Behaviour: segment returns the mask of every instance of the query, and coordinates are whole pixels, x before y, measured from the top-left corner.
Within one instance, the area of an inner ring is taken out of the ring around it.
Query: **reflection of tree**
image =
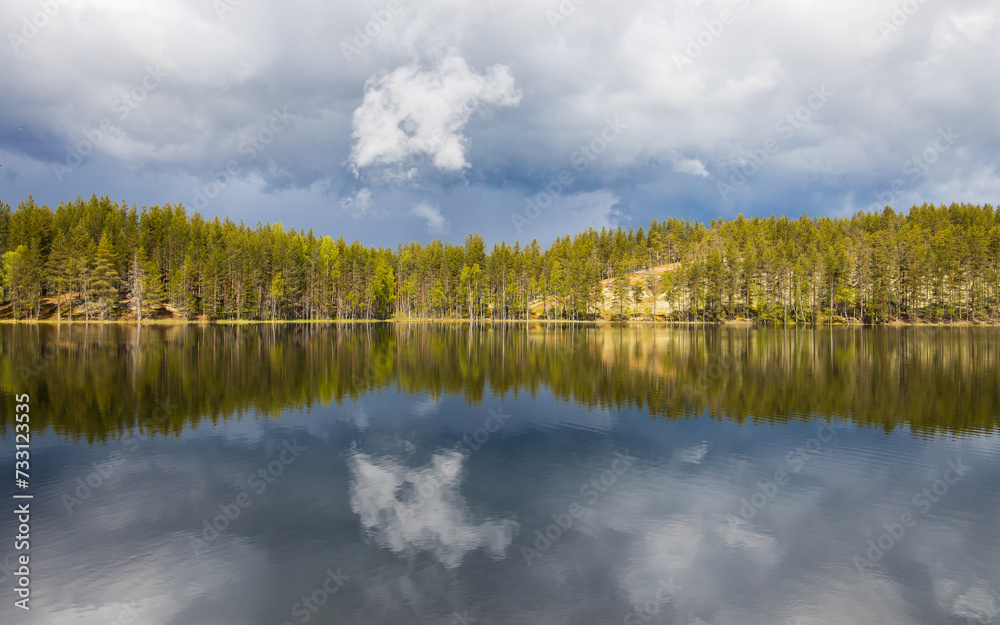
[[[614,329],[551,325],[397,325],[369,324],[360,326],[326,325],[177,327],[60,326],[0,326],[0,378],[4,394],[28,392],[32,398],[33,431],[49,428],[72,439],[105,440],[137,429],[162,434],[246,414],[276,418],[289,409],[305,409],[391,387],[432,396],[459,395],[478,405],[488,392],[502,396],[546,390],[561,400],[612,410],[638,409],[658,418],[679,418],[705,413],[714,418],[775,423],[830,416],[890,430],[903,425],[917,432],[997,430],[1000,386],[997,328],[949,328],[784,330],[643,328]],[[12,428],[11,415],[0,414],[0,432]],[[173,406],[167,419],[152,419],[163,405]]]

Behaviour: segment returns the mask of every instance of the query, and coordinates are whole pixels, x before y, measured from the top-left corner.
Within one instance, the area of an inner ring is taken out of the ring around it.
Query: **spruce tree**
[[[110,241],[111,238],[106,229],[98,245],[94,260],[92,272],[92,291],[99,307],[100,318],[104,320],[113,309],[117,301],[118,289],[118,276],[114,261],[115,257],[113,248]]]

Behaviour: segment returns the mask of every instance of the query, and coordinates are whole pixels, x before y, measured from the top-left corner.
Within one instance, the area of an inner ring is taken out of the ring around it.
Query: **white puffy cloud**
[[[339,204],[344,210],[356,218],[360,218],[367,215],[372,208],[372,192],[367,188],[361,188],[352,196],[348,196],[340,199]]]
[[[441,563],[450,568],[457,567],[466,553],[483,548],[491,557],[502,558],[518,527],[517,523],[509,519],[487,520],[480,523],[474,522],[459,491],[464,457],[454,450],[435,454],[427,466],[411,470],[390,457],[378,458],[355,452],[349,461],[352,478],[350,493],[351,509],[359,515],[362,526],[371,533],[378,544],[394,552],[431,551]]]
[[[709,178],[709,174],[701,160],[690,158],[678,160],[674,165],[674,171],[697,177]]]
[[[428,234],[436,236],[446,234],[449,230],[449,223],[438,208],[426,202],[419,202],[412,207],[410,214],[425,220],[425,229]]]
[[[401,163],[413,156],[426,155],[430,157],[435,168],[448,171],[460,170],[469,166],[465,158],[467,139],[462,133],[473,114],[488,106],[517,106],[522,94],[514,87],[514,78],[509,68],[496,64],[481,75],[471,69],[463,58],[449,54],[432,70],[423,70],[416,64],[400,67],[392,72],[374,77],[366,83],[364,100],[353,116],[353,137],[355,141],[351,153],[351,163],[356,169],[378,164],[388,165]]]

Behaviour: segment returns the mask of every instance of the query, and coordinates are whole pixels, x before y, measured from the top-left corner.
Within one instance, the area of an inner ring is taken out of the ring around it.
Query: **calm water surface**
[[[1000,330],[981,328],[765,330],[715,328],[447,327],[120,327],[0,326],[1,426],[5,467],[13,460],[13,393],[32,394],[32,611],[14,611],[11,570],[0,568],[2,623],[82,624],[491,623],[557,624],[1000,623]],[[0,564],[13,565],[12,540],[0,543]],[[0,516],[0,535],[15,535],[14,518]],[[0,495],[10,501],[13,480],[3,479]]]

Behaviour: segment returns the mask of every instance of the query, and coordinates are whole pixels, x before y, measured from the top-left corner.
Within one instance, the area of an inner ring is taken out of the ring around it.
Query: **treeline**
[[[3,261],[3,297],[13,318],[101,319],[146,317],[176,313],[188,318],[245,320],[435,318],[502,319],[593,319],[602,314],[684,321],[748,320],[784,323],[927,321],[997,321],[1000,317],[1000,211],[989,205],[914,206],[909,212],[858,213],[849,218],[737,218],[729,221],[653,220],[644,228],[590,230],[558,239],[545,250],[538,242],[486,245],[481,235],[468,235],[463,245],[440,242],[399,244],[396,249],[368,246],[271,223],[250,227],[227,218],[207,220],[177,204],[141,208],[94,196],[60,204],[54,210],[27,198],[14,210],[0,202],[0,251]]]
[[[699,417],[769,424],[806,422],[823,416],[891,432],[902,427],[915,434],[996,433],[1000,427],[1000,352],[999,329],[992,327],[938,328],[755,328],[728,326],[597,328],[575,324],[501,324],[492,330],[475,323],[451,324],[375,324],[242,326],[0,324],[0,400],[13,404],[12,393],[31,394],[33,433],[49,430],[67,438],[103,441],[131,432],[166,435],[235,417],[279,419],[290,411],[308,411],[382,391],[402,392],[403,396],[460,397],[472,406],[540,394],[615,414],[633,410],[664,419]],[[14,412],[0,412],[0,436],[14,430]]]

